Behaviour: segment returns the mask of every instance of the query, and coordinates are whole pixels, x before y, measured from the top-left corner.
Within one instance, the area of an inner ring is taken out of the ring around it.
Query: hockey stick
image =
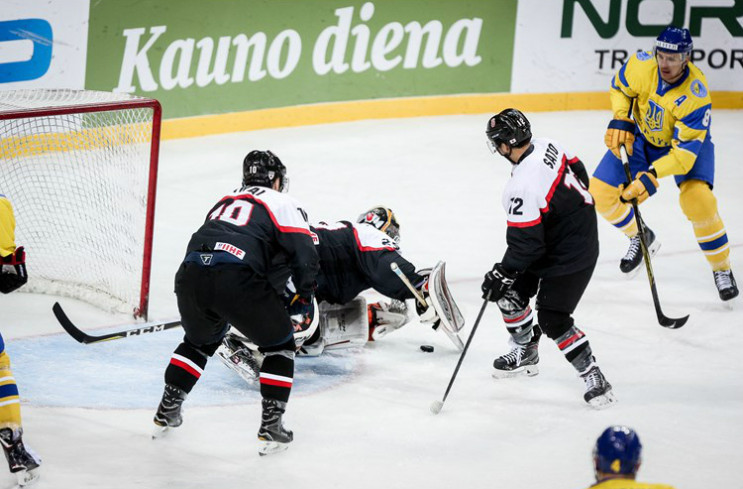
[[[53,313],[65,331],[77,341],[84,344],[88,344],[125,338],[142,334],[159,332],[181,326],[181,320],[166,322],[152,322],[143,324],[138,327],[98,336],[89,335],[78,328],[74,325],[63,310],[59,303],[55,303],[53,307]]]
[[[640,245],[644,260],[652,294],[654,304],[659,324],[664,327],[671,329],[677,329],[683,326],[689,318],[689,315],[679,318],[670,318],[664,315],[661,309],[649,252],[647,244],[647,236],[644,224],[639,211],[639,207],[635,198],[631,202],[635,214],[635,218],[638,228],[638,232],[640,236]],[[632,179],[627,152],[623,144],[620,148],[621,159],[627,180],[627,186],[631,183]]]
[[[421,295],[419,290],[414,287],[396,263],[392,262],[390,266],[393,271],[408,288],[412,293],[421,306],[428,308],[429,307],[433,307],[426,303],[425,298]],[[463,350],[464,346],[458,335],[439,325],[450,339],[461,352]]]
[[[489,302],[491,291],[489,291],[487,297],[484,299],[483,304],[480,310],[471,332],[465,345],[455,369],[441,401],[434,401],[430,407],[430,411],[434,414],[439,414],[443,407],[444,403],[447,398],[450,391],[472,340],[485,310]]]

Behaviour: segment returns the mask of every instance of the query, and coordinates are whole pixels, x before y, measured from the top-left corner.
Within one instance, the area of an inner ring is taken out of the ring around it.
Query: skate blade
[[[630,280],[636,276],[641,270],[645,269],[644,262],[644,257],[643,257],[637,267],[629,272],[623,274],[627,280]],[[652,244],[648,250],[651,258],[653,258],[661,247],[661,244],[657,238],[656,241]]]
[[[502,379],[518,377],[526,376],[531,377],[538,375],[539,370],[537,365],[531,365],[529,366],[523,366],[513,370],[509,371],[505,371],[494,369],[492,377],[496,379]]]
[[[40,469],[41,468],[37,467],[31,470],[24,470],[16,473],[18,483],[18,487],[27,487],[35,483],[39,479],[40,473]]]
[[[158,439],[166,436],[170,430],[170,427],[166,426],[164,426],[156,425],[152,432],[152,439]]]
[[[617,400],[612,390],[604,394],[596,397],[587,402],[593,408],[599,410],[605,409],[617,403]]]
[[[282,452],[288,449],[288,443],[282,443],[274,441],[262,440],[259,439],[258,448],[258,452],[260,456],[264,456],[268,455]]]

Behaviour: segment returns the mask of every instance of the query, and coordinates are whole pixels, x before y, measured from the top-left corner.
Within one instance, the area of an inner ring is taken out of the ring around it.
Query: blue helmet
[[[611,474],[634,475],[640,467],[642,446],[636,432],[631,428],[624,426],[609,426],[597,439],[593,454],[596,473]]]
[[[693,47],[693,43],[691,35],[688,29],[671,26],[667,26],[661,33],[656,40],[655,47],[655,51],[658,51],[670,53],[683,53],[687,55],[687,57],[691,54]]]

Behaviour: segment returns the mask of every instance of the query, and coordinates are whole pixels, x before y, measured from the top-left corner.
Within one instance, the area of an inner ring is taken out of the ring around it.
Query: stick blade
[[[681,318],[671,318],[664,316],[659,317],[659,324],[664,327],[671,329],[676,329],[680,328],[685,325],[688,320],[690,316],[688,315]]]
[[[444,403],[441,401],[436,401],[432,402],[430,406],[430,410],[432,414],[437,415],[441,412]]]
[[[77,341],[81,343],[87,343],[89,339],[87,334],[78,329],[71,321],[66,314],[59,303],[55,302],[52,309],[55,316],[60,324],[70,336],[71,336]]]

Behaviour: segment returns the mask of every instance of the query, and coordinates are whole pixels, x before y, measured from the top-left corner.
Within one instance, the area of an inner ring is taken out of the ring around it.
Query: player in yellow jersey
[[[614,118],[610,123],[604,140],[609,149],[594,172],[589,188],[595,199],[597,211],[631,240],[629,250],[620,263],[621,271],[630,275],[637,271],[642,261],[637,223],[629,201],[636,198],[640,204],[656,192],[661,178],[673,176],[680,189],[680,206],[692,225],[698,244],[711,266],[720,298],[726,302],[739,294],[731,268],[728,239],[712,190],[714,183],[714,146],[711,139],[711,97],[704,74],[689,60],[693,43],[688,29],[669,26],[657,37],[654,53],[640,52],[630,58],[611,80],[610,96]],[[627,150],[633,181],[626,187],[619,149],[623,144]],[[654,233],[648,228],[648,244],[652,255],[660,247]]]
[[[19,486],[24,487],[34,482],[38,478],[41,459],[25,446],[22,440],[22,433],[19,392],[10,367],[10,362],[2,336],[0,334],[0,440],[11,472],[17,475]],[[15,220],[12,207],[9,201],[4,195],[0,194],[0,291],[4,294],[10,293],[25,284],[27,280],[25,261],[25,253],[23,247],[15,247]]]
[[[598,438],[593,451],[594,467],[597,482],[589,489],[673,489],[672,485],[643,483],[635,481],[636,474],[640,467],[642,447],[637,433],[632,429],[625,426],[610,426]]]

